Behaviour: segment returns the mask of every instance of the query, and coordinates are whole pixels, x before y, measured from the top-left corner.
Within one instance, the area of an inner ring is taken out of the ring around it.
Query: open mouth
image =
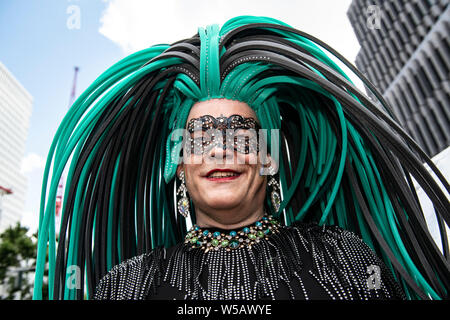
[[[208,180],[218,181],[222,181],[233,180],[237,178],[242,174],[238,172],[233,170],[227,169],[215,169],[210,171],[209,171],[206,176]]]

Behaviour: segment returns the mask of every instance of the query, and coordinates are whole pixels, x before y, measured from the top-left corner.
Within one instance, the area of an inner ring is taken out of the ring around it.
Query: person
[[[229,20],[220,28],[216,25],[200,28],[195,36],[167,45],[158,45],[130,55],[106,71],[78,98],[61,124],[51,147],[44,177],[43,198],[46,202],[41,211],[34,299],[41,299],[46,250],[49,249],[49,299],[83,299],[85,274],[89,299],[362,299],[447,299],[450,274],[445,226],[449,224],[450,205],[447,196],[423,165],[427,163],[449,193],[450,188],[446,180],[419,146],[402,130],[390,108],[375,88],[344,58],[321,41],[272,18],[241,16]],[[441,249],[430,235],[411,177],[423,187],[434,205],[441,238]],[[57,251],[55,246],[54,201],[58,182],[71,154]],[[324,50],[338,58],[360,77],[378,101],[378,105],[358,90]],[[53,159],[53,172],[47,197],[48,172]]]

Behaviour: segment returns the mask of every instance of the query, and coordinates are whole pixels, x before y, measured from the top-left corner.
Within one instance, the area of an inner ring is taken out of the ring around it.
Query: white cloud
[[[24,226],[28,227],[29,231],[28,232],[30,235],[34,233],[38,230],[39,222],[39,212],[28,211],[24,211],[24,213],[21,219],[21,224]]]
[[[35,153],[28,153],[22,160],[21,166],[20,170],[22,174],[27,174],[37,169],[43,169],[45,166],[45,159],[41,156]]]
[[[21,223],[29,228],[29,234],[36,232],[39,222],[39,207],[42,178],[46,162],[44,158],[38,154],[32,152],[27,154],[22,160],[20,168],[20,172],[24,175],[26,175],[28,185],[27,192],[27,197],[23,214],[21,219]]]
[[[106,8],[102,15],[99,32],[122,48],[125,54],[129,54],[156,44],[169,43],[193,36],[197,31],[198,27],[205,27],[210,24],[219,24],[220,26],[230,18],[241,15],[266,16],[278,19],[323,41],[339,52],[353,64],[360,47],[346,14],[352,0],[321,0],[309,1],[287,0],[230,0],[226,1],[218,0],[168,0],[160,1],[136,0],[108,0]],[[342,64],[334,59],[359,89],[364,92],[362,82]]]
[[[170,43],[181,39],[190,37],[196,33],[198,27],[216,23],[221,25],[230,18],[240,15],[269,16],[283,21],[298,29],[308,32],[332,46],[350,60],[353,61],[359,49],[359,45],[346,15],[351,0],[318,0],[312,1],[276,0],[230,0],[226,1],[216,0],[171,0],[159,1],[137,0],[109,0],[101,18],[101,25],[99,32],[117,44],[128,54],[158,43]]]

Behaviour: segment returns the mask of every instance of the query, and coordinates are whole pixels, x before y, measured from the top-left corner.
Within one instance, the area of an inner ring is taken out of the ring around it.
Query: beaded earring
[[[281,204],[280,187],[279,183],[278,182],[275,178],[276,170],[271,166],[267,168],[267,171],[269,175],[269,179],[268,186],[271,187],[270,196],[271,201],[273,206],[275,210],[277,213],[279,209]],[[265,171],[263,167],[261,167],[260,170],[260,175],[264,175],[264,171]]]
[[[280,188],[278,181],[274,178],[274,175],[271,175],[268,184],[269,187],[272,187],[272,191],[270,192],[270,196],[272,204],[275,210],[275,212],[278,212],[279,209],[281,204],[281,197],[279,192]]]
[[[185,183],[185,178],[184,171],[181,171],[179,177],[181,181],[181,183],[177,191],[177,196],[181,194],[182,195],[181,199],[177,202],[178,207],[178,211],[183,217],[187,218],[190,213],[189,208],[189,200],[187,196],[187,189]]]

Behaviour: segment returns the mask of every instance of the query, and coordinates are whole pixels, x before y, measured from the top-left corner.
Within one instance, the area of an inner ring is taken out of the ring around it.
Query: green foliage
[[[34,274],[36,264],[37,248],[37,234],[27,235],[28,228],[21,226],[19,222],[15,226],[11,226],[0,234],[0,284],[3,288],[3,293],[0,299],[19,299],[23,300],[32,298],[32,294],[33,284],[30,280],[30,275]]]

